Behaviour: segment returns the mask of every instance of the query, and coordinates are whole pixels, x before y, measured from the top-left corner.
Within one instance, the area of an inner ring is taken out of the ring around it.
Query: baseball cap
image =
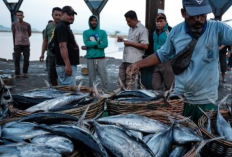
[[[166,19],[166,15],[163,13],[158,13],[156,19],[156,20],[160,18],[167,20]]]
[[[64,6],[62,9],[63,14],[65,12],[70,15],[73,14],[77,15],[77,14],[73,9],[71,6]]]
[[[210,5],[208,0],[184,0],[182,1],[183,5],[183,8],[184,6],[187,12],[190,16],[194,16],[202,14],[207,14],[212,12],[212,9]]]

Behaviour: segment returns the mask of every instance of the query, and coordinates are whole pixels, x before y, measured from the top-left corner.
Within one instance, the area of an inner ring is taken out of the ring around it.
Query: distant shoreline
[[[109,37],[113,38],[117,38],[117,36],[120,36],[124,38],[128,38],[127,37],[126,35],[116,35],[108,34]],[[9,32],[11,33],[13,31],[9,30],[0,30],[0,32],[6,33],[10,33]],[[41,34],[43,33],[40,31],[32,31],[32,33],[36,33]],[[74,35],[83,35],[83,33],[74,33]]]

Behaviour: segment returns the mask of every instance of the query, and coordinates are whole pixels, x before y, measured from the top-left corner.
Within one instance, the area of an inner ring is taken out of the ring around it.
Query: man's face
[[[57,23],[60,21],[62,12],[57,10],[55,10],[52,15],[54,22]]]
[[[189,28],[190,27],[192,29],[197,29],[195,30],[202,29],[203,29],[205,23],[207,18],[207,16],[208,15],[204,14],[193,16],[187,15],[189,14],[185,11],[187,10],[182,9],[182,11],[181,9],[182,15],[185,19],[185,21]]]
[[[158,18],[156,21],[156,28],[160,30],[163,30],[165,26],[167,23],[167,21],[166,20],[162,18]]]
[[[126,18],[126,19],[128,26],[134,28],[136,26],[137,22],[138,21],[130,18]]]
[[[61,18],[62,20],[63,21],[67,23],[72,24],[74,21],[74,14],[67,14],[66,12],[64,13],[63,13]]]
[[[19,21],[23,21],[24,16],[23,13],[19,12],[16,13],[17,18]]]
[[[92,18],[94,19],[90,20],[90,24],[93,29],[95,29],[97,26],[97,19],[96,18]]]

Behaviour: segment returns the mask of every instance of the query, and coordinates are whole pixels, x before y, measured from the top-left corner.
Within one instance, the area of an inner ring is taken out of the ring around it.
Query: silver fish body
[[[134,130],[147,133],[155,133],[164,130],[165,130],[169,127],[167,125],[156,120],[147,118],[147,117],[136,114],[128,114],[124,115],[120,115],[107,117],[100,118],[96,121],[100,123],[111,124],[118,124],[130,130]]]
[[[176,146],[169,155],[168,157],[182,157],[189,151],[190,147],[186,146]]]
[[[45,111],[49,111],[50,109],[54,109],[62,107],[69,104],[73,102],[81,99],[89,95],[87,94],[83,94],[79,95],[73,94],[75,95],[68,95],[62,96],[49,100],[47,100],[43,102],[29,108],[24,111],[30,112],[41,111],[39,110]]]
[[[97,136],[103,145],[113,154],[117,157],[151,157],[153,156],[151,150],[142,142],[137,141],[133,135],[127,133],[120,127],[113,125],[102,125],[95,122],[94,125],[96,130]]]
[[[49,146],[53,148],[59,152],[59,153],[63,155],[67,155],[71,154],[74,150],[74,146],[72,142],[72,141],[67,138],[59,136],[53,135],[41,135],[43,136],[38,136],[32,139],[31,143],[45,145]]]

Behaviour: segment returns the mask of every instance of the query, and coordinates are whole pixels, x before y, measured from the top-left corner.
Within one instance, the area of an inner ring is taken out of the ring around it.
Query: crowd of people
[[[140,68],[155,66],[153,74],[152,84],[152,88],[156,90],[168,90],[174,85],[174,92],[185,95],[185,103],[183,115],[192,118],[195,122],[202,114],[199,107],[205,110],[216,109],[210,100],[216,101],[218,97],[219,73],[219,66],[218,61],[220,61],[222,76],[222,81],[226,83],[225,76],[226,69],[230,70],[232,61],[230,53],[232,42],[232,31],[231,27],[219,21],[207,20],[207,14],[213,12],[207,0],[182,0],[183,6],[181,13],[185,21],[172,28],[168,24],[166,14],[159,13],[154,21],[156,28],[155,32],[148,32],[147,28],[139,21],[135,11],[129,11],[124,15],[127,23],[130,28],[128,34],[127,41],[120,36],[116,41],[124,43],[123,59],[119,68],[119,72],[118,76],[125,88],[130,89],[135,89],[135,77]],[[52,13],[53,21],[48,24],[43,33],[43,41],[40,61],[44,60],[45,50],[51,42],[54,44],[54,52],[48,48],[47,53],[46,64],[49,81],[53,86],[59,85],[68,85],[72,86],[76,85],[77,66],[79,63],[79,47],[75,40],[75,36],[70,28],[74,21],[76,13],[71,6],[66,6],[61,9],[57,7],[53,8]],[[89,17],[89,29],[83,32],[83,39],[85,46],[86,54],[89,79],[89,86],[93,86],[97,73],[100,76],[104,90],[108,90],[108,78],[107,74],[105,54],[104,50],[108,45],[107,33],[99,28],[98,16],[93,15]],[[29,64],[30,48],[29,38],[31,35],[31,28],[29,24],[23,21],[23,12],[18,10],[17,15],[18,21],[12,24],[12,28],[15,38],[15,74],[16,78],[20,76],[19,55],[23,51],[24,58],[23,77],[29,77],[27,73]],[[153,33],[153,54],[146,58],[142,59],[149,45],[149,33]],[[226,57],[230,59],[227,68],[226,61]]]

